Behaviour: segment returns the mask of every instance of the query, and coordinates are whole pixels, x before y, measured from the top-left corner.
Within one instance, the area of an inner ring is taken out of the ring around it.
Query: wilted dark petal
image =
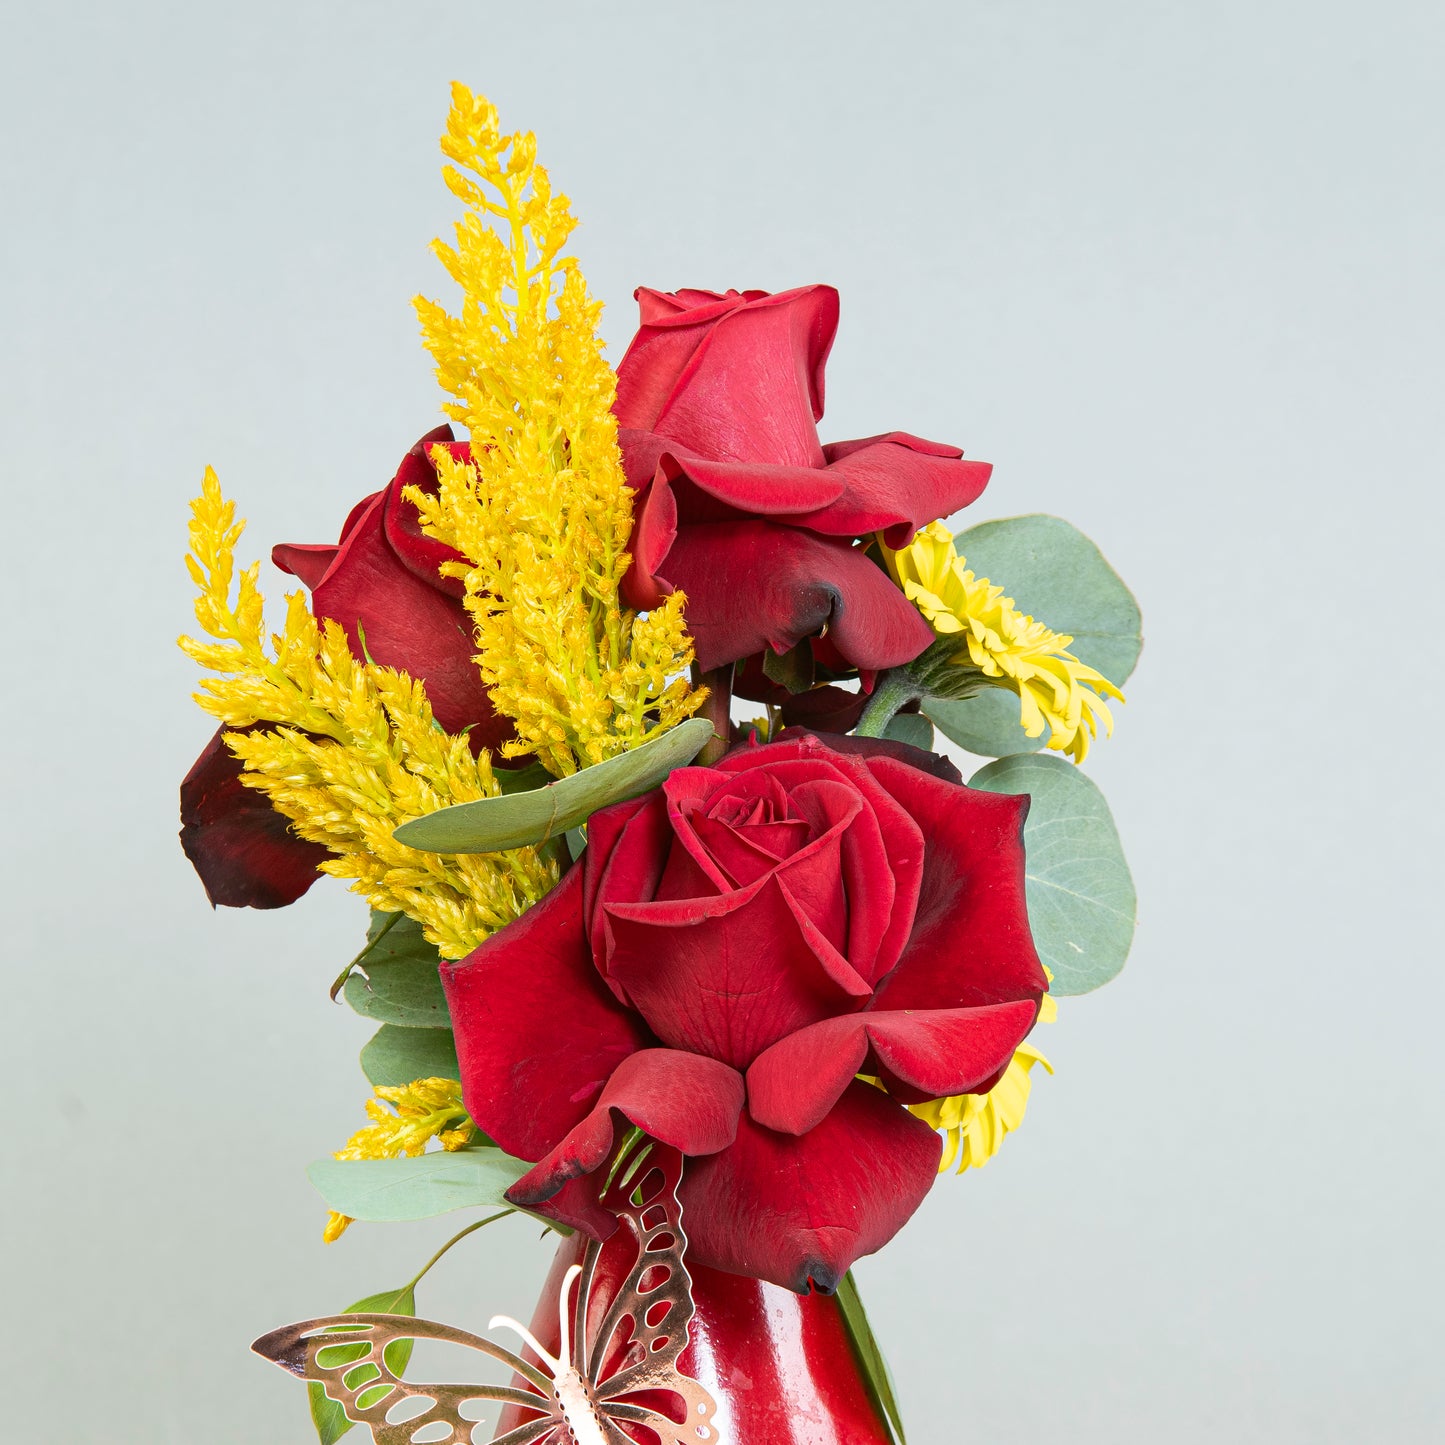
[[[181,845],[201,880],[212,906],[275,908],[292,904],[317,880],[319,865],[332,856],[328,849],[295,836],[289,821],[275,810],[264,794],[241,783],[242,766],[223,741],[225,732],[252,730],[218,728],[180,786]]]

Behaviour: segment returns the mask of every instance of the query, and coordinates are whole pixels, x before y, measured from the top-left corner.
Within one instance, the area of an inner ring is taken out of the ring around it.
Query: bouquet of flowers
[[[446,183],[465,209],[452,243],[434,248],[461,293],[458,311],[416,303],[452,421],[420,438],[388,484],[355,504],[334,545],[278,545],[272,561],[303,582],[268,638],[255,564],[235,571],[241,525],[209,470],[189,527],[199,633],[181,644],[208,674],[198,701],[221,725],[182,785],[182,843],[214,904],[283,907],[324,874],[349,880],[372,908],[366,942],[331,991],[379,1026],[362,1053],[369,1122],[310,1174],[329,1207],[328,1242],[353,1223],[482,1210],[462,1233],[519,1210],[558,1230],[558,1259],[530,1326],[494,1318],[521,1336],[520,1350],[415,1316],[415,1284],[264,1336],[253,1348],[310,1382],[314,1423],[326,1444],[360,1422],[380,1441],[665,1442],[883,1441],[903,1435],[897,1404],[848,1270],[904,1226],[940,1173],[982,1166],[1021,1122],[1054,996],[1096,988],[1121,968],[1133,930],[1134,895],[1106,804],[1079,770],[1140,650],[1136,604],[1092,543],[1052,516],[985,522],[954,538],[942,523],[983,492],[990,466],[903,432],[823,444],[817,432],[840,298],[821,284],[780,293],[640,290],[641,326],[614,372],[598,337],[599,308],[566,247],[574,222],[525,133],[503,134],[494,107],[457,85],[444,141]],[[406,1370],[416,1340],[457,1343],[506,1368],[508,1384],[413,1382]],[[934,748],[935,730],[989,761],[968,781]]]

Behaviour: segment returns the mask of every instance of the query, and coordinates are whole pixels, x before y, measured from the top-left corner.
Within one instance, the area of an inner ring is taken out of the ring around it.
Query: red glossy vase
[[[802,1296],[765,1282],[689,1265],[696,1311],[690,1327],[690,1343],[679,1359],[679,1367],[702,1383],[717,1400],[715,1440],[721,1445],[891,1445],[890,1432],[869,1394],[836,1298],[815,1294]],[[566,1269],[580,1261],[587,1241],[575,1235],[559,1247],[531,1324],[532,1334],[555,1354],[560,1340],[558,1305]],[[589,1309],[589,1328],[601,1317],[636,1259],[636,1246],[622,1229],[600,1253]],[[509,1406],[498,1423],[497,1436],[521,1423],[524,1418]]]

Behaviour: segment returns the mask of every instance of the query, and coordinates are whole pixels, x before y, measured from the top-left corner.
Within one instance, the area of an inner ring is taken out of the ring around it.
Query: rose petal
[[[423,532],[415,504],[405,499],[403,492],[412,485],[430,496],[438,491],[438,478],[430,457],[433,446],[445,446],[458,460],[467,461],[470,455],[468,444],[454,442],[452,428],[444,423],[423,436],[404,457],[395,477],[387,489],[383,520],[386,539],[401,563],[421,580],[459,601],[466,595],[462,578],[441,576],[440,569],[444,563],[461,560],[461,554]]]
[[[757,1123],[791,1134],[803,1134],[820,1124],[857,1073],[870,1073],[907,1087],[910,1102],[976,1092],[1007,1063],[1034,1025],[1038,1008],[1029,1000],[977,1008],[897,1011],[874,1010],[819,1022],[781,1040],[759,1055],[747,1069],[748,1111]]]
[[[450,733],[469,729],[474,748],[496,748],[513,733],[509,721],[495,714],[477,668],[471,619],[449,585],[426,575],[439,545],[421,535],[415,524],[415,508],[399,494],[409,479],[436,484],[433,469],[420,453],[426,437],[406,457],[395,481],[352,512],[339,547],[332,549],[281,544],[272,550],[275,565],[301,578],[312,591],[312,611],[343,626],[353,653],[422,680],[436,719]],[[332,553],[323,575],[315,574],[327,551]],[[399,555],[392,539],[402,539],[407,554]]]
[[[581,870],[573,867],[551,893],[516,920],[485,941],[463,961],[442,963],[441,974],[455,1034],[465,1104],[479,1127],[509,1153],[529,1161],[541,1158],[588,1114],[607,1081],[626,1057],[655,1043],[637,1015],[619,1005],[593,967],[583,934]]]
[[[919,825],[928,843],[913,929],[895,971],[879,984],[876,1007],[889,1009],[969,1007],[1042,996],[1048,985],[1034,946],[1027,917],[1022,830],[1029,798],[987,793],[943,782],[892,758],[879,756],[868,761],[871,772]]]
[[[940,1136],[876,1087],[854,1081],[822,1124],[800,1138],[768,1130],[743,1115],[734,1144],[719,1153],[688,1162],[679,1192],[689,1241],[689,1259],[704,1266],[757,1277],[804,1294],[810,1285],[830,1294],[856,1259],[883,1247],[912,1215],[934,1181],[941,1150]]]
[[[727,299],[665,317],[646,318],[619,365],[616,413],[622,427],[654,430],[720,460],[756,460],[815,467],[823,462],[815,427],[824,405],[823,369],[838,323],[838,295],[832,287],[812,286],[732,305]]]
[[[896,432],[868,438],[825,446],[828,475],[838,480],[839,497],[822,508],[804,513],[801,506],[792,523],[826,535],[857,536],[883,530],[885,543],[894,550],[908,544],[919,526],[969,506],[983,491],[992,472],[992,464],[963,460],[961,450]]]
[[[612,1075],[592,1111],[506,1193],[509,1200],[530,1209],[553,1195],[568,1181],[599,1168],[612,1153],[616,1134],[614,1112],[651,1137],[691,1156],[715,1153],[733,1142],[744,1100],[743,1078],[736,1070],[712,1059],[677,1050],[653,1048],[639,1051],[626,1058]]]
[[[289,820],[275,810],[266,795],[241,783],[242,765],[223,740],[226,732],[252,730],[218,728],[180,785],[181,844],[213,906],[279,908],[294,902],[318,879],[318,866],[332,856],[328,849],[295,836]]]
[[[785,652],[804,638],[825,628],[842,654],[856,667],[885,668],[912,660],[933,641],[932,629],[882,570],[858,550],[843,542],[759,520],[681,527],[659,573],[670,587],[688,594],[687,619],[701,669],[707,670],[770,647],[776,652]]]
[[[923,832],[890,792],[879,783],[858,750],[841,747],[854,739],[823,740],[809,733],[796,733],[762,749],[735,749],[721,760],[716,770],[746,776],[753,769],[795,791],[817,775],[843,779],[869,803],[868,815],[860,813],[858,825],[849,827],[842,835],[841,868],[848,901],[848,938],[846,950],[851,965],[871,984],[893,969],[910,934],[923,871],[925,844]]]
[[[629,902],[654,896],[667,859],[672,837],[665,799],[655,791],[639,799],[613,805],[594,813],[588,821],[588,844],[580,864],[584,882],[583,908],[595,968],[621,1002],[627,1002],[622,988],[607,976],[606,961],[610,945],[604,904],[613,900]]]
[[[607,971],[661,1039],[672,1046],[714,1057],[741,1070],[766,1046],[807,1024],[857,1005],[851,1001],[869,996],[869,987],[800,912],[774,877],[769,876],[747,889],[713,898],[606,905],[612,942]]]

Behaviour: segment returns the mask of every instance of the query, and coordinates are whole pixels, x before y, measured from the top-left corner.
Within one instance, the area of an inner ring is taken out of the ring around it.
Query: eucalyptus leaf
[[[391,940],[404,926],[398,924],[365,963],[364,971],[353,971],[345,982],[343,994],[347,1004],[364,1017],[411,1028],[449,1029],[450,1020],[439,972],[439,954],[421,935],[420,926],[415,926],[415,948],[387,950]]]
[[[1043,513],[985,522],[956,536],[955,547],[973,573],[1002,588],[1019,609],[1055,631],[1072,636],[1071,652],[1119,686],[1131,675],[1142,647],[1141,620],[1137,602],[1095,544],[1066,521]],[[1019,723],[1019,699],[1007,690],[991,687],[964,701],[926,700],[922,708],[949,738],[972,753],[998,757],[1035,752],[1047,742],[1047,732],[1031,740]]]
[[[999,793],[1029,795],[1031,802],[1024,830],[1027,906],[1032,932],[1041,960],[1053,973],[1052,994],[1065,996],[1086,993],[1110,981],[1124,966],[1136,925],[1136,893],[1109,808],[1097,786],[1074,766],[1054,756],[1015,756],[990,762],[970,779],[969,786]]]
[[[714,734],[710,721],[693,717],[637,748],[539,788],[454,805],[406,822],[395,830],[394,837],[406,846],[439,853],[470,854],[508,850],[550,839],[585,821],[592,813],[611,804],[639,796],[661,783],[673,769],[689,763]]]
[[[370,1083],[376,1086],[396,1086],[427,1078],[461,1079],[453,1035],[448,1029],[432,1027],[406,1027],[388,1023],[383,1025],[361,1051],[360,1060],[363,1071]]]
[[[307,1168],[309,1180],[331,1209],[356,1219],[377,1222],[421,1219],[464,1208],[479,1206],[510,1207],[503,1194],[533,1166],[494,1147],[476,1147],[453,1151],[436,1151],[409,1158],[343,1161],[330,1158],[318,1160]]]
[[[339,1404],[326,1395],[320,1383],[313,1381],[308,1384],[311,1416],[321,1445],[332,1445],[353,1427]],[[354,1302],[343,1313],[379,1313],[415,1317],[416,1310],[413,1285],[409,1285],[370,1296]],[[398,1339],[386,1346],[384,1356],[387,1366],[398,1375],[403,1372],[410,1358],[414,1342],[409,1339]],[[334,1363],[341,1364],[362,1358],[370,1347],[364,1343],[327,1347],[334,1352]]]
[[[890,719],[884,730],[883,737],[932,752],[934,745],[934,726],[930,720],[919,713],[899,713]]]
[[[850,1270],[839,1283],[836,1294],[848,1335],[862,1369],[869,1395],[898,1445],[907,1445],[891,1375],[868,1320],[853,1276]]]

